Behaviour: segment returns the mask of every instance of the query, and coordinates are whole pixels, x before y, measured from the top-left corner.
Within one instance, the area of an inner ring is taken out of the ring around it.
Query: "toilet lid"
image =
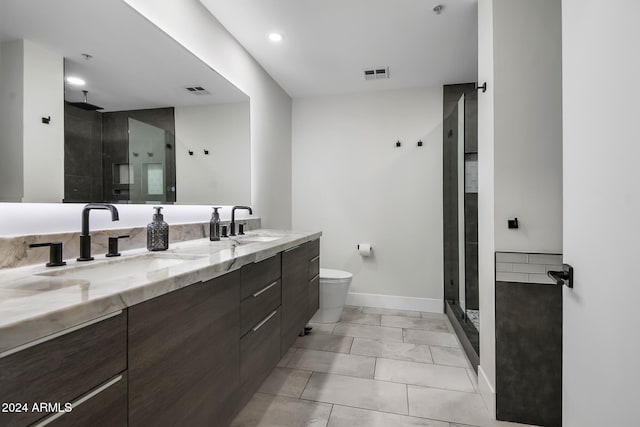
[[[321,268],[319,274],[321,279],[326,279],[341,280],[353,278],[351,273],[339,270]]]

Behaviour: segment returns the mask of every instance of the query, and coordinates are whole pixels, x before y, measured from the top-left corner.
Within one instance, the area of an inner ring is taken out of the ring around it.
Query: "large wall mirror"
[[[0,181],[0,202],[77,202],[104,201],[120,203],[249,204],[251,196],[249,97],[234,86],[122,1],[50,0],[0,0]]]

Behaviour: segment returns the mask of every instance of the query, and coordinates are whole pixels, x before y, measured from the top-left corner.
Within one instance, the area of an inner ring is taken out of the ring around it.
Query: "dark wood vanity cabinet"
[[[126,355],[126,344],[127,312],[121,312],[116,315],[61,335],[15,353],[0,358],[0,401],[4,404],[27,404],[26,411],[17,412],[15,406],[4,408],[0,413],[0,426],[24,426],[41,419],[49,418],[54,411],[34,410],[33,404],[59,404],[63,411],[66,403],[72,403],[72,410],[64,413],[49,425],[65,425],[126,426],[127,399],[126,376],[127,362]],[[104,408],[108,408],[109,416],[105,415]]]
[[[239,409],[247,402],[280,360],[281,310],[281,253],[264,260],[243,266],[241,270],[241,296],[240,371],[241,389],[239,393]]]
[[[281,355],[284,355],[294,342],[299,334],[303,332],[306,324],[316,311],[319,305],[319,277],[315,271],[319,269],[319,240],[315,240],[284,251],[282,255],[282,320]]]
[[[239,385],[240,377],[239,363],[240,357],[239,333],[240,317],[240,271],[235,271],[206,282],[198,283],[139,304],[129,308],[128,360],[129,364],[129,423],[130,427],[154,425],[227,425],[235,415],[234,394]]]
[[[0,412],[0,426],[24,426],[45,418],[53,426],[197,426],[227,426],[260,386],[318,308],[319,240],[314,240],[206,282],[196,283],[132,306],[126,310],[18,352],[0,358],[0,395],[2,402],[45,402],[74,403],[73,410],[53,419],[56,414],[27,412],[17,413]]]

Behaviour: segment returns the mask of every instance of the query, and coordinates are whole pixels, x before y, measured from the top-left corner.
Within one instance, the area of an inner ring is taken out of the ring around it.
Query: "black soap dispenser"
[[[213,211],[212,216],[210,222],[210,241],[220,241],[220,218],[218,210],[221,207],[212,207]]]
[[[161,214],[162,207],[153,207],[157,211],[153,216],[153,221],[147,225],[147,249],[150,251],[163,251],[168,249],[169,243],[169,225],[164,221],[162,213]]]

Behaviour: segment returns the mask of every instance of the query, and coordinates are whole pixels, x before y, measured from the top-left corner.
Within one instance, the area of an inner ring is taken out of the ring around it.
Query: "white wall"
[[[263,226],[275,228],[291,228],[291,99],[280,87],[210,13],[198,0],[124,0],[131,6],[227,79],[250,97],[251,111],[251,172],[252,204],[256,213],[263,218]]]
[[[481,329],[480,334],[480,390],[490,411],[495,411],[495,289],[494,251],[509,251],[562,253],[562,148],[561,21],[560,0],[479,0],[479,80],[488,84],[487,93],[479,93],[479,263]],[[519,218],[520,228],[514,231],[507,228],[507,218]]]
[[[494,162],[494,55],[493,8],[494,0],[478,0],[478,81],[487,83],[486,93],[478,92],[478,263],[479,285],[480,337],[480,366],[478,370],[478,383],[481,394],[490,413],[495,417],[495,278],[494,255],[495,251]]]
[[[638,127],[640,88],[636,82],[640,72],[640,58],[638,54],[640,3],[636,1],[612,0],[562,0],[563,45],[564,181],[564,261],[574,266],[575,281],[573,289],[564,288],[563,349],[563,426],[570,427],[635,426],[640,418],[638,383],[640,379],[640,343],[638,339],[638,314],[640,265],[637,241],[640,206],[637,165],[640,154]]]
[[[24,146],[23,150],[24,174],[24,202],[61,202],[64,197],[64,92],[63,81],[64,77],[63,56],[25,39],[24,44],[24,96],[23,101],[24,127],[23,136]],[[42,117],[52,117],[49,124],[42,124]]]
[[[176,159],[177,202],[181,204],[201,204],[246,205],[251,203],[251,166],[249,160],[251,156],[249,102],[242,103],[179,107],[175,108],[176,149],[175,153]],[[205,149],[209,151],[208,155],[203,154]],[[188,150],[193,151],[194,155],[189,155]]]
[[[562,253],[562,118],[561,17],[560,0],[494,0],[494,69],[495,147],[494,151],[495,191],[495,245],[497,251],[521,251],[551,253]],[[519,218],[520,229],[507,229],[507,218]]]
[[[1,131],[0,160],[0,180],[2,187],[0,194],[0,201],[26,201],[59,202],[63,199],[64,191],[63,167],[64,163],[64,114],[63,91],[63,60],[62,56],[28,40],[16,40],[2,43],[1,53],[2,80],[0,84],[0,126]],[[51,124],[42,124],[42,117],[51,117]]]
[[[442,271],[442,87],[427,88],[295,99],[293,105],[293,223],[295,229],[322,230],[321,261],[322,267],[346,270],[355,273],[350,293],[378,294],[403,297],[399,299],[379,298],[368,303],[410,304],[421,304],[424,310],[442,311],[443,286]],[[362,259],[355,250],[359,242],[372,243],[375,256]],[[420,149],[416,145],[419,138],[425,143]],[[397,139],[403,143],[401,148],[394,147]]]
[[[23,194],[23,105],[23,82],[24,78],[23,41],[19,40],[4,42],[0,44],[0,166],[0,201],[21,201]]]
[[[251,201],[256,215],[263,218],[262,227],[291,229],[291,99],[198,0],[125,0],[128,4],[179,42],[247,94],[251,100]],[[24,204],[18,208],[0,204],[0,215],[5,223],[29,226],[42,232],[63,231],[61,224],[65,224],[69,221],[67,208],[61,204],[48,204],[44,210],[41,205]],[[192,221],[207,220],[210,216],[211,207],[206,207],[204,217],[199,219],[198,207],[176,207],[176,211],[184,212]],[[136,215],[137,207],[125,205],[119,207],[121,219]],[[33,223],[26,219],[42,217],[45,211],[47,220]],[[146,225],[146,220],[141,219],[139,225]],[[171,222],[169,214],[166,219]]]

